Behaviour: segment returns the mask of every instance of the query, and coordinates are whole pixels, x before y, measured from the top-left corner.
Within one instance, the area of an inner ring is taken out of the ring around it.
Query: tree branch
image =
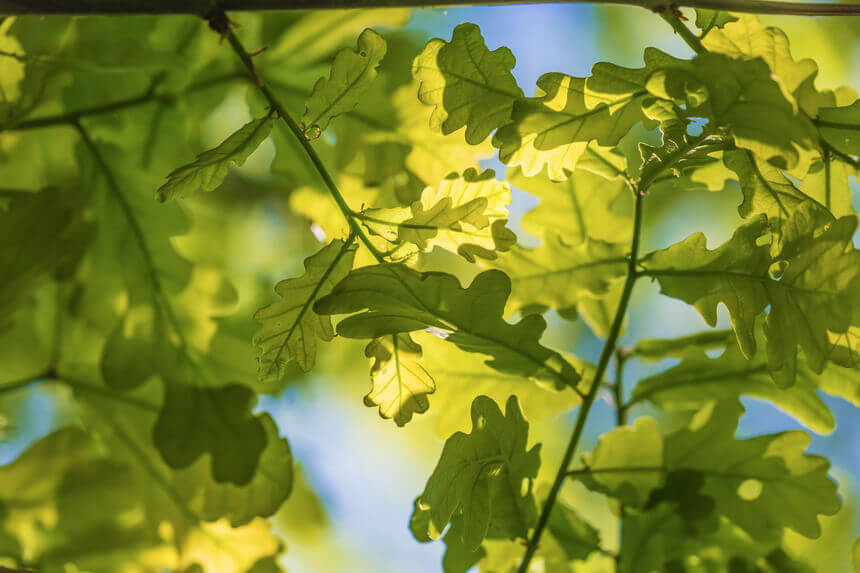
[[[41,15],[62,14],[77,15],[100,14],[189,14],[204,17],[220,11],[305,10],[406,7],[442,7],[476,5],[502,5],[548,3],[587,3],[636,6],[658,11],[662,11],[672,6],[713,9],[748,13],[817,16],[833,16],[860,15],[860,2],[840,3],[795,2],[776,0],[681,0],[674,2],[666,0],[399,0],[184,0],[0,0],[0,15]]]
[[[262,80],[257,72],[250,55],[232,31],[228,25],[225,29],[216,30],[224,35],[259,89],[269,103],[271,107],[286,124],[290,131],[298,141],[313,164],[348,223],[351,231],[359,238],[378,261],[382,262],[385,256],[370,240],[353,213],[321,159],[296,122]],[[219,18],[224,18],[223,23],[227,18],[221,14]]]
[[[638,278],[637,267],[642,224],[642,216],[644,196],[638,186],[635,195],[634,225],[627,274],[620,300],[607,338],[604,344],[589,390],[580,406],[571,436],[555,478],[541,512],[537,525],[526,545],[526,552],[518,570],[521,573],[527,572],[530,562],[539,546],[540,538],[549,521],[550,515],[562,485],[568,474],[568,470],[583,432],[589,412],[602,386],[603,377],[615,350],[635,282]]]

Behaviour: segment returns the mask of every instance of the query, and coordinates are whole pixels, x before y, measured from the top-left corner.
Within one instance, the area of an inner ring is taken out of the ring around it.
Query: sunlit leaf
[[[365,29],[358,38],[356,50],[345,49],[337,53],[333,61],[329,78],[320,78],[314,86],[313,92],[307,102],[302,121],[306,138],[315,139],[327,126],[331,119],[355,108],[363,94],[376,77],[376,69],[386,52],[386,44],[382,37],[371,29]]]
[[[316,338],[326,341],[331,340],[334,334],[329,317],[317,315],[313,308],[315,302],[330,291],[335,284],[347,274],[352,267],[355,251],[354,245],[340,240],[335,240],[305,261],[305,274],[298,278],[284,280],[276,285],[275,289],[282,299],[257,311],[254,319],[262,326],[253,339],[259,351],[258,372],[262,379],[281,378],[287,363],[294,359],[304,371],[312,369],[316,355]]]
[[[431,375],[422,367],[420,360],[422,353],[421,347],[412,340],[408,334],[396,334],[375,339],[367,345],[365,355],[374,360],[371,369],[372,390],[365,396],[365,405],[379,408],[380,417],[393,419],[398,426],[402,426],[409,421],[414,413],[423,413],[429,406],[427,395],[435,391],[435,384]]]
[[[426,105],[434,106],[434,112],[431,118],[431,126],[445,135],[466,126],[466,139],[471,145],[484,141],[491,132],[509,121],[514,101],[523,95],[511,72],[516,60],[510,50],[504,47],[491,51],[487,48],[477,26],[473,24],[461,24],[455,28],[450,43],[440,39],[431,40],[413,64],[413,75],[420,83],[418,98]]]
[[[488,355],[487,364],[502,372],[520,375],[552,383],[560,389],[577,383],[579,375],[558,353],[540,345],[539,339],[547,324],[541,317],[533,315],[525,317],[517,324],[509,324],[502,319],[505,304],[510,292],[510,281],[501,271],[486,271],[477,276],[468,288],[463,289],[455,277],[442,273],[422,273],[399,264],[383,264],[358,269],[352,272],[313,307],[316,312],[323,315],[357,313],[342,320],[337,327],[338,334],[351,338],[371,338],[432,328],[447,333],[447,341],[466,351]]]
[[[473,550],[479,547],[484,538],[524,538],[536,517],[536,508],[531,484],[538,472],[540,445],[527,450],[528,424],[522,416],[516,397],[509,398],[504,415],[494,401],[486,397],[477,397],[472,406],[472,431],[468,434],[458,432],[448,439],[436,467],[423,492],[416,501],[412,530],[420,541],[435,538],[456,515],[462,518],[462,529],[458,531],[466,547]]]
[[[215,148],[200,154],[195,161],[176,169],[168,175],[168,180],[156,192],[156,199],[162,202],[172,199],[187,196],[200,190],[208,192],[218,188],[227,176],[230,164],[241,166],[248,158],[270,134],[274,121],[271,115],[250,121]]]

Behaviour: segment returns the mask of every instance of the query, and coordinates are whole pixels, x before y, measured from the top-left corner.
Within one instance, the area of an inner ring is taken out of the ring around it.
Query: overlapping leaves
[[[339,322],[336,333],[349,338],[375,338],[431,328],[444,333],[446,340],[469,352],[488,355],[487,364],[497,370],[553,384],[560,389],[577,384],[579,376],[574,369],[560,354],[541,345],[539,339],[546,327],[544,319],[534,315],[525,317],[517,324],[506,323],[502,317],[506,301],[510,293],[510,280],[501,271],[486,271],[477,276],[468,288],[462,288],[456,278],[446,273],[416,271],[402,264],[381,264],[354,270],[314,305],[314,310],[320,315],[353,314]]]

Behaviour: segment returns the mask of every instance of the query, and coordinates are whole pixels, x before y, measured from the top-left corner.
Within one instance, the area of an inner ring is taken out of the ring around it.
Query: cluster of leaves
[[[812,539],[820,534],[819,516],[836,514],[841,505],[825,459],[804,453],[810,437],[801,431],[738,439],[735,432],[744,394],[771,401],[817,432],[831,432],[836,422],[818,391],[860,404],[860,255],[851,243],[857,226],[847,181],[858,172],[860,101],[849,87],[826,92],[815,87],[816,63],[792,58],[785,34],[753,17],[699,10],[695,58],[682,60],[648,47],[641,69],[600,62],[585,79],[551,72],[538,79],[535,97],[526,97],[511,73],[516,61],[508,48],[488,49],[476,25],[466,24],[422,47],[406,32],[374,32],[406,23],[408,10],[247,17],[239,34],[224,32],[238,59],[200,22],[157,18],[123,25],[123,44],[106,53],[92,39],[116,34],[115,22],[97,19],[16,20],[0,27],[0,42],[14,58],[3,74],[2,166],[10,186],[1,215],[0,394],[49,383],[72,421],[36,442],[0,472],[0,558],[44,569],[275,571],[282,545],[268,523],[294,487],[290,447],[269,415],[255,411],[257,394],[275,394],[316,366],[320,341],[364,339],[372,384],[363,401],[400,427],[442,402],[451,417],[471,411],[472,431],[451,434],[411,516],[410,529],[418,541],[445,540],[445,572],[516,570],[525,541],[529,559],[544,571],[597,570],[614,562],[619,571],[804,571],[806,566],[783,545],[787,529]],[[544,344],[545,311],[585,322],[613,353],[633,283],[642,277],[658,281],[662,294],[691,304],[713,328],[722,302],[734,329],[638,342],[628,354],[641,360],[681,359],[673,368],[638,382],[627,402],[616,385],[620,420],[645,401],[672,414],[672,425],[643,416],[604,435],[568,477],[609,498],[621,522],[620,546],[606,539],[539,479],[540,445],[529,446],[529,420],[568,409],[583,399],[581,418],[604,386],[605,359],[596,366]],[[653,187],[724,189],[732,179],[741,187],[743,226],[713,251],[701,232],[653,253],[638,254],[642,204]],[[256,239],[255,230],[224,215],[239,209],[278,213],[306,231],[278,237],[269,262],[303,242],[316,250],[268,296],[273,278],[229,261],[215,234]],[[197,159],[209,110],[235,95],[246,98],[251,119]],[[537,197],[539,204],[522,219],[522,230],[540,240],[538,247],[522,246],[508,226],[511,185]],[[265,142],[274,148],[270,174],[258,181],[230,171],[248,162]],[[639,125],[662,133],[662,143],[629,150]],[[477,163],[497,151],[508,172],[503,181]],[[242,42],[271,46],[252,60]],[[59,136],[49,146],[35,129],[52,127]]]

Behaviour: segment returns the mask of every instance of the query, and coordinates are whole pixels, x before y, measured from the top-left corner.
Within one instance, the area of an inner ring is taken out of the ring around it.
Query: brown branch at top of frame
[[[860,2],[827,2],[767,0],[509,0],[219,0],[0,0],[0,16],[32,14],[37,15],[62,14],[76,15],[95,14],[187,14],[205,17],[223,11],[304,10],[407,7],[441,7],[479,5],[500,5],[534,3],[586,3],[636,6],[658,11],[678,7],[703,8],[749,13],[816,16],[860,16]]]

